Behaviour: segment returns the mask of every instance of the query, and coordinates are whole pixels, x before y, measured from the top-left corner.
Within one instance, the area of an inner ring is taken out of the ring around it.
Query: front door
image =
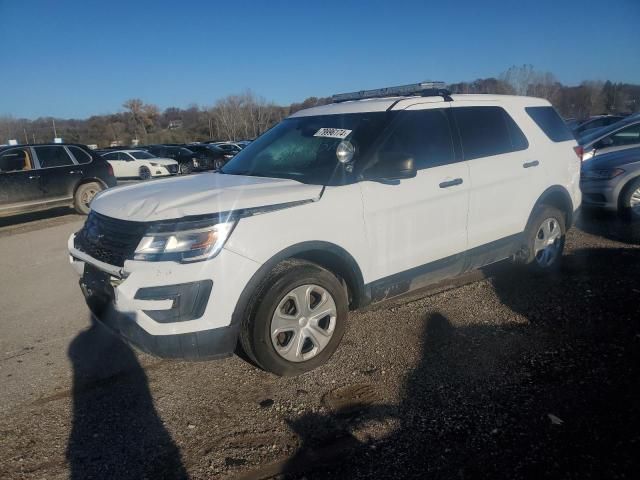
[[[466,225],[470,182],[467,163],[458,161],[454,146],[451,126],[446,108],[425,108],[428,104],[419,104],[399,112],[371,159],[375,164],[377,152],[397,152],[413,157],[418,170],[416,177],[390,182],[360,181],[363,200],[366,231],[372,260],[371,271],[375,281],[372,287],[372,298],[377,300],[419,287],[423,284],[459,273],[467,243]]]

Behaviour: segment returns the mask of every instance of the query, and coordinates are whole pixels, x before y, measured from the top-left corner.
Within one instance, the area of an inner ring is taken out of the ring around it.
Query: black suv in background
[[[115,186],[117,182],[112,168],[106,160],[83,145],[69,144],[32,144],[0,147],[0,216],[4,216],[64,206],[73,206],[78,213],[87,214],[90,210],[89,205],[94,196],[103,189]]]
[[[227,155],[223,150],[214,145],[202,144],[191,144],[185,147],[194,152],[203,169],[213,169],[217,170],[223,167],[224,165],[232,156]]]
[[[157,145],[149,145],[135,147],[138,149],[147,151],[157,157],[173,159],[177,161],[179,165],[179,170],[180,174],[188,174],[195,170],[204,170],[214,168],[206,165],[201,165],[201,163],[194,152],[180,145],[175,145],[159,144]]]

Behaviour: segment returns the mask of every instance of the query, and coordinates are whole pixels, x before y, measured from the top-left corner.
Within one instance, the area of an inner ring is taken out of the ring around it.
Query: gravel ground
[[[8,386],[18,378],[31,393],[0,394],[4,413],[0,421],[0,478],[320,478],[638,478],[640,471],[640,293],[640,225],[605,216],[586,215],[569,234],[562,268],[551,277],[533,277],[504,264],[353,315],[341,346],[327,365],[297,378],[278,378],[254,368],[236,357],[216,362],[192,363],[160,360],[135,352],[86,317],[85,327],[57,349],[66,349],[67,362],[53,362],[55,382],[30,382],[45,357],[3,357],[0,373]],[[43,234],[64,224],[64,215],[35,229],[19,228],[22,235]],[[78,296],[57,299],[49,308],[76,312]]]

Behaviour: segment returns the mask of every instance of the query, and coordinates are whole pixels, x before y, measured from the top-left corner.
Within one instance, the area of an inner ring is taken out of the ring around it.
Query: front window
[[[147,152],[141,151],[137,151],[133,152],[130,152],[130,155],[134,157],[136,159],[151,159],[156,158],[155,156]]]
[[[380,134],[393,116],[391,112],[373,112],[369,113],[343,114],[288,118],[248,145],[223,167],[222,173],[229,174],[293,179],[305,183],[324,185],[336,183],[338,175],[339,165],[336,154],[336,150],[341,141],[350,142],[355,148],[354,162],[366,155]]]

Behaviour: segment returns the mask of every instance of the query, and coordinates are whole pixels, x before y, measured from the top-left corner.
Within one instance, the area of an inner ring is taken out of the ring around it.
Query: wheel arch
[[[310,241],[293,245],[282,250],[273,256],[259,268],[249,281],[241,293],[233,313],[232,320],[233,324],[241,322],[255,290],[261,282],[277,264],[285,260],[294,259],[305,260],[317,264],[331,272],[345,282],[349,293],[350,309],[355,309],[368,303],[363,277],[360,268],[352,255],[343,248],[330,242],[318,241]]]
[[[98,178],[94,177],[86,177],[78,181],[74,187],[73,192],[73,197],[75,198],[76,193],[78,189],[81,186],[88,183],[99,183],[103,188],[107,190],[108,186],[105,182]]]
[[[548,205],[557,208],[565,214],[566,218],[566,229],[570,228],[574,220],[574,209],[573,202],[569,193],[566,188],[560,185],[555,185],[546,189],[535,202],[534,207],[530,213],[527,223],[527,227],[528,227],[537,208],[541,205]]]

